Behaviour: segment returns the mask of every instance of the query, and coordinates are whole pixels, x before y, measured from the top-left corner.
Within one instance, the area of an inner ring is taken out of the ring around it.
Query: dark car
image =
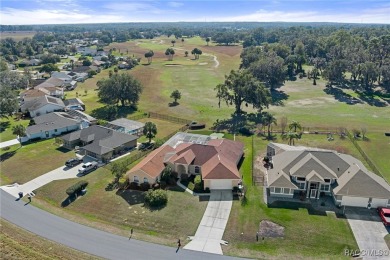
[[[84,160],[77,158],[73,158],[68,160],[67,160],[65,164],[65,166],[69,167],[73,167],[81,163]]]
[[[390,226],[390,209],[388,208],[384,208],[380,207],[378,208],[377,209],[378,213],[382,221],[385,226]]]

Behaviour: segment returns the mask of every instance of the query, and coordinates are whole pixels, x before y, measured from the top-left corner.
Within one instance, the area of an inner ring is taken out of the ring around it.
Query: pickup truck
[[[82,174],[86,174],[98,168],[98,163],[93,161],[94,162],[88,162],[83,164],[78,170],[79,173]]]

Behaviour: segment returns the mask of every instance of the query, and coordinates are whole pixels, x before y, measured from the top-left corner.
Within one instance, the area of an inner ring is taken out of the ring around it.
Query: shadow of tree
[[[8,121],[3,121],[5,122],[0,122],[0,133],[5,131],[9,126],[10,128],[10,122]]]
[[[374,95],[370,94],[362,93],[359,92],[358,94],[360,99],[362,100],[371,106],[382,107],[384,107],[388,105],[387,102],[381,101],[383,100],[377,99]]]
[[[113,120],[117,118],[125,117],[125,118],[129,115],[134,113],[137,109],[136,107],[132,106],[127,106],[121,107],[123,106],[109,105],[106,106],[94,109],[91,113],[91,117],[92,116],[98,119],[101,119],[109,121]]]
[[[283,106],[284,104],[284,100],[287,100],[289,96],[289,95],[285,93],[286,92],[274,88],[274,89],[271,90],[272,104],[272,105],[279,106]]]
[[[240,129],[245,127],[247,122],[247,114],[233,114],[232,113],[231,118],[219,120],[218,118],[216,122],[215,122],[212,128],[213,130],[218,131],[226,130],[230,133],[238,133]]]
[[[16,154],[16,151],[9,151],[11,152],[7,152],[1,155],[0,156],[0,162],[2,162],[8,159],[9,159]]]
[[[352,105],[360,103],[364,103],[362,101],[356,98],[351,96],[351,95],[346,93],[341,89],[339,87],[335,87],[329,86],[323,90],[326,94],[334,96],[334,98],[340,102],[343,102],[347,104]]]
[[[116,193],[116,195],[121,196],[129,205],[133,205],[142,204],[144,203],[145,193],[146,192],[136,190],[132,190],[128,189],[126,190],[118,190]]]

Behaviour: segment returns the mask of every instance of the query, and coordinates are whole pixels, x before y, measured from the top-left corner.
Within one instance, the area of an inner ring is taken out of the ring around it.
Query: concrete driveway
[[[75,178],[81,177],[78,174],[78,168],[82,165],[80,164],[71,168],[64,166],[62,166],[49,172],[38,177],[24,184],[19,184],[17,183],[10,185],[1,186],[0,188],[10,194],[16,198],[18,198],[18,192],[23,192],[24,196],[43,186],[55,180]],[[91,161],[93,158],[86,156],[82,159],[86,162]]]
[[[189,238],[193,240],[185,246],[184,249],[199,251],[223,255],[221,244],[226,244],[226,242],[222,240],[223,235],[230,213],[232,205],[232,190],[212,190],[210,193],[210,199],[200,224],[196,232],[195,236]]]
[[[375,209],[368,210],[368,209],[348,208],[345,214],[347,218],[356,240],[360,250],[360,256],[364,259],[390,259],[390,251],[383,237],[389,233],[388,231],[381,221]]]
[[[14,140],[11,140],[3,142],[0,143],[0,148],[2,148],[18,144],[20,144],[20,142],[16,139],[12,139]]]

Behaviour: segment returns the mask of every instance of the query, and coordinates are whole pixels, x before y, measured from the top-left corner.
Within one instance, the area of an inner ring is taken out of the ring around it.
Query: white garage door
[[[216,189],[232,189],[232,180],[210,180],[210,188],[211,190]]]
[[[373,198],[371,203],[371,207],[373,208],[382,207],[386,207],[387,205],[388,200],[386,199],[377,199]]]
[[[368,205],[368,198],[358,197],[353,197],[343,196],[342,200],[341,205],[357,207],[367,207]]]

